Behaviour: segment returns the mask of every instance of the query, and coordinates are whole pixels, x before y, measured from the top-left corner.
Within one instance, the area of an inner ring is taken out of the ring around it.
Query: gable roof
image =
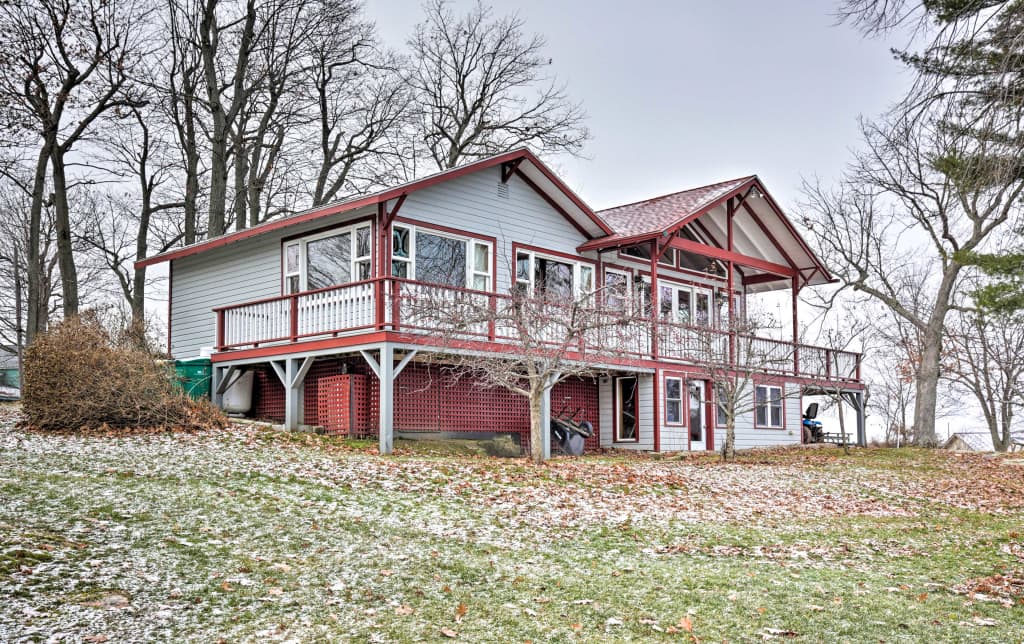
[[[725,203],[731,198],[737,198],[733,229],[733,248],[736,253],[792,268],[806,286],[830,283],[833,279],[827,268],[797,231],[755,174],[598,211],[599,215],[615,228],[616,234],[586,242],[578,250],[607,250],[636,244],[674,233],[685,227],[704,243],[720,249],[727,249],[728,227]],[[768,290],[778,287],[783,278],[775,280],[771,274],[748,270],[752,290]]]
[[[612,229],[559,178],[528,149],[523,148],[490,157],[372,193],[353,197],[310,209],[252,227],[161,253],[136,262],[135,267],[142,267],[192,255],[300,223],[387,202],[441,182],[503,164],[509,164],[509,171],[535,189],[550,205],[568,219],[589,239],[612,234]]]
[[[600,241],[606,242],[612,240],[659,234],[664,230],[671,227],[682,219],[706,210],[721,199],[743,188],[755,177],[749,176],[699,187],[598,211],[598,215],[603,219],[615,230],[615,234]]]

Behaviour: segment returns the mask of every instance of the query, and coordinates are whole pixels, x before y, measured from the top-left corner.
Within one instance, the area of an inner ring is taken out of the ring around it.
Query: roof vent
[[[500,198],[507,199],[509,198],[509,187],[507,183],[499,183],[497,186],[497,194]]]

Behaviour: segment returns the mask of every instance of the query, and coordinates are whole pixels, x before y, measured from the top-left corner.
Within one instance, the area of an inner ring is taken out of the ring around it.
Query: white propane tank
[[[239,414],[247,413],[252,408],[253,377],[254,372],[250,370],[243,373],[235,379],[233,383],[224,391],[222,399],[222,408],[224,412]]]

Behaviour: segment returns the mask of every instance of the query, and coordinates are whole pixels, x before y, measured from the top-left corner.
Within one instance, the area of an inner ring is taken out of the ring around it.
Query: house
[[[551,393],[547,411],[578,407],[597,430],[589,445],[656,451],[714,450],[723,442],[722,424],[708,372],[687,348],[687,338],[742,314],[749,294],[784,289],[792,294],[793,329],[797,328],[797,294],[804,288],[828,283],[833,278],[754,175],[595,212],[531,152],[524,148],[373,193],[328,205],[141,260],[138,265],[170,263],[168,352],[177,359],[210,356],[214,369],[214,397],[217,401],[242,373],[252,374],[254,390],[251,415],[283,421],[288,428],[315,424],[340,433],[378,435],[382,453],[389,453],[394,432],[511,432],[529,436],[526,399],[503,390],[485,390],[463,380],[449,382],[423,358],[452,348],[439,346],[437,333],[420,325],[408,306],[410,299],[427,291],[452,297],[503,298],[515,287],[567,297],[600,289],[641,294],[647,305],[630,324],[642,330],[637,350],[628,356],[597,343],[581,346],[581,359],[598,361],[605,376],[560,382]],[[842,389],[855,401],[863,401],[859,354],[803,345],[794,339],[755,338],[762,348],[779,356],[756,383],[751,410],[737,421],[737,448],[796,444],[801,441],[801,392]],[[509,351],[508,338],[485,324],[458,349],[497,354]]]
[[[956,432],[951,434],[943,446],[944,449],[960,452],[994,452],[992,436],[988,430],[981,432]],[[1011,432],[1008,452],[1024,451],[1024,432]]]
[[[0,400],[7,400],[18,399],[20,396],[20,376],[18,352],[16,347],[0,345]]]

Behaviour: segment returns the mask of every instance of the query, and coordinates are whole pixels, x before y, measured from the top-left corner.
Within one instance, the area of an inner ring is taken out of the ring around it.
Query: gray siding
[[[800,432],[802,413],[799,385],[787,384],[784,403],[785,425],[784,430],[755,428],[753,411],[741,414],[737,420],[735,435],[735,449],[745,449],[799,444],[802,440]],[[688,437],[689,427],[661,424],[660,444],[661,452],[684,451],[689,449]],[[720,449],[725,442],[725,427],[714,427],[715,450]],[[706,443],[693,444],[693,451],[704,451]],[[649,428],[652,418],[648,416],[646,421]],[[611,420],[610,402],[608,408],[609,421]],[[662,402],[662,419],[664,418],[664,403]]]
[[[500,168],[495,167],[431,186],[410,194],[399,213],[401,217],[449,227],[492,237],[497,240],[496,258],[497,262],[498,292],[507,292],[510,284],[513,242],[576,255],[577,246],[588,239],[520,178],[512,178],[507,185],[507,197],[499,196]]]
[[[602,447],[612,447],[622,449],[641,450],[650,451],[654,449],[653,438],[653,388],[654,378],[653,374],[640,374],[638,383],[639,391],[639,440],[635,442],[614,442],[613,398],[612,378],[602,378],[599,384],[600,425],[601,429],[600,443]]]
[[[372,208],[292,226],[174,261],[171,278],[171,351],[176,358],[194,357],[215,344],[215,319],[213,307],[278,296],[281,292],[281,239],[373,214]],[[507,185],[507,196],[499,196],[500,168],[495,167],[436,184],[410,194],[398,214],[402,217],[497,238],[496,258],[499,292],[506,292],[510,284],[513,242],[574,254],[576,247],[586,239],[577,229],[522,180],[514,177]]]
[[[173,261],[171,272],[171,299],[170,322],[172,356],[179,359],[197,357],[203,349],[212,347],[215,343],[216,325],[214,307],[279,296],[281,292],[281,239],[364,216],[373,212],[372,209],[319,219],[261,235],[212,250]]]

